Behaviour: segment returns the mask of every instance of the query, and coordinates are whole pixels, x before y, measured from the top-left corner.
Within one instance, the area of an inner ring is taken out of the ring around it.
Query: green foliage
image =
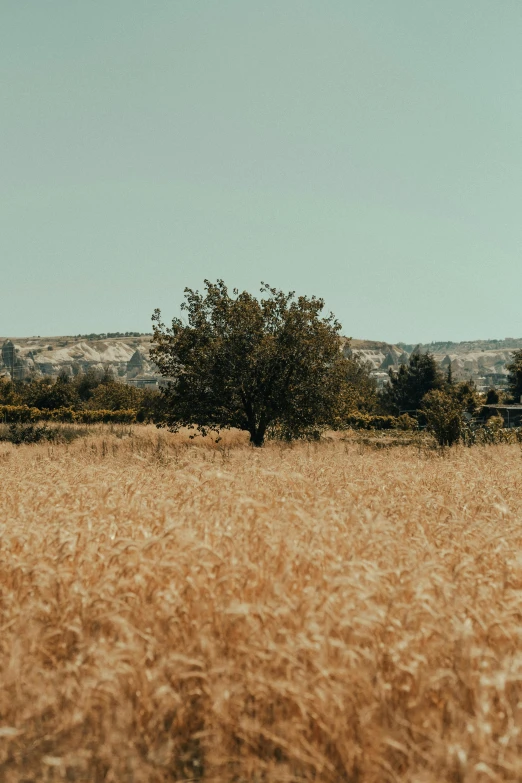
[[[438,368],[433,355],[414,352],[410,356],[408,365],[401,365],[398,372],[390,371],[390,380],[380,394],[381,405],[390,413],[397,415],[405,412],[415,415],[421,410],[423,397],[430,391],[440,389],[444,386],[445,379]]]
[[[425,395],[422,404],[428,430],[431,432],[441,447],[451,446],[459,442],[462,435],[464,424],[463,409],[457,395],[440,389],[433,389]]]
[[[487,393],[486,398],[486,405],[495,405],[500,403],[500,396],[498,390],[494,388],[490,388]]]
[[[0,418],[3,423],[25,423],[43,420],[47,419],[49,415],[49,411],[44,411],[25,405],[0,405]]]
[[[139,412],[138,421],[159,421],[163,416],[164,400],[157,390],[149,389],[140,389],[115,380],[110,372],[103,372],[90,369],[86,373],[82,372],[72,379],[63,373],[56,381],[51,378],[34,379],[29,382],[15,381],[0,381],[0,410],[4,408],[19,408],[16,420],[30,421],[32,414],[28,412],[34,408],[36,420],[41,420],[46,410],[49,414],[48,418],[66,421],[80,420],[79,413],[88,411],[121,412],[128,418],[128,411]]]
[[[397,417],[394,425],[395,429],[405,431],[411,431],[417,429],[418,425],[416,419],[405,413]]]
[[[396,428],[397,418],[389,415],[375,415],[364,413],[356,413],[348,414],[344,419],[343,423],[345,428],[353,429],[374,430],[388,430]]]
[[[139,391],[141,392],[141,396],[136,416],[137,422],[150,422],[159,423],[164,421],[166,413],[166,405],[164,396],[154,389],[144,389]]]
[[[25,384],[26,388],[24,391],[23,384],[20,388],[20,393],[27,405],[41,409],[47,409],[51,410],[59,408],[64,408],[72,406],[79,400],[75,386],[70,382],[66,376],[61,376],[54,382],[48,378],[34,380],[29,384]]]
[[[23,402],[22,398],[17,389],[17,384],[11,380],[0,379],[0,404],[13,405],[19,405]]]
[[[494,432],[498,432],[500,430],[504,428],[504,420],[502,416],[497,414],[489,418],[487,422],[487,427]]]
[[[40,421],[50,421],[66,423],[83,423],[87,424],[98,423],[121,423],[128,424],[137,422],[137,410],[91,410],[87,409],[76,411],[71,408],[59,408],[54,410],[40,409],[24,405],[18,406],[0,405],[0,420],[5,423],[32,423]]]
[[[87,408],[97,410],[101,409],[112,410],[136,409],[139,408],[143,397],[143,392],[135,387],[112,380],[99,384],[93,391],[86,405]]]
[[[296,431],[288,428],[282,423],[276,423],[267,426],[265,438],[268,440],[283,441],[288,443],[296,440],[319,441],[323,433],[323,428],[311,426],[309,427],[303,427]]]
[[[137,422],[137,410],[126,410],[118,409],[120,410],[82,410],[74,413],[74,421],[87,424],[98,423],[112,423],[129,424]]]
[[[491,416],[485,424],[477,426],[475,422],[467,423],[464,428],[462,438],[463,443],[468,446],[477,445],[487,445],[504,443],[511,444],[522,443],[522,427],[504,428],[504,419],[500,416]]]
[[[509,372],[508,379],[509,390],[511,395],[511,401],[515,403],[520,403],[522,395],[522,349],[513,352],[513,359],[511,363],[506,366]]]
[[[446,390],[454,397],[456,402],[461,408],[464,411],[471,415],[475,415],[481,406],[482,405],[480,396],[473,381],[469,380],[454,384]]]
[[[361,359],[356,353],[348,357],[346,361],[346,382],[345,389],[345,409],[348,411],[371,413],[375,410],[378,401],[376,380],[370,375],[371,368],[371,364]]]
[[[451,446],[464,439],[465,430],[471,428],[466,419],[466,414],[469,421],[476,414],[481,404],[479,395],[472,380],[458,383],[447,384],[445,389],[432,390],[424,397],[422,405],[427,428],[433,435],[440,447]]]
[[[152,357],[161,373],[171,381],[164,392],[167,407],[165,424],[175,431],[182,426],[195,426],[200,433],[234,427],[249,431],[252,445],[262,446],[268,428],[278,428],[290,439],[301,437],[308,432],[339,424],[346,409],[352,402],[348,377],[350,366],[340,351],[339,324],[333,315],[321,317],[324,304],[321,299],[284,293],[264,284],[261,290],[265,297],[260,300],[248,293],[234,290],[232,297],[222,280],[214,284],[206,279],[204,295],[187,288],[182,308],[187,315],[188,324],[175,317],[170,328],[163,326],[159,310],[155,311]]]
[[[69,443],[80,437],[84,437],[90,433],[89,428],[85,427],[61,425],[49,427],[47,424],[39,425],[32,423],[13,423],[8,425],[4,424],[0,424],[0,441],[7,442],[17,445],[38,443],[40,442]]]
[[[55,431],[45,425],[39,426],[32,423],[26,424],[14,423],[10,424],[6,432],[0,432],[0,440],[12,443],[16,445],[37,443],[43,441],[51,441],[56,439]]]
[[[80,402],[88,402],[94,394],[94,392],[102,382],[102,373],[91,368],[90,368],[85,372],[80,372],[76,377],[74,381],[78,396]]]

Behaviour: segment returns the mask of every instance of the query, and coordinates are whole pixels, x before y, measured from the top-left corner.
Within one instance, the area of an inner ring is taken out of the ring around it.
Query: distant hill
[[[352,339],[349,349],[371,363],[375,375],[382,385],[385,381],[390,367],[397,367],[406,361],[414,350],[431,353],[445,371],[450,364],[454,380],[473,380],[481,391],[494,386],[501,388],[506,387],[508,372],[506,366],[511,361],[513,351],[522,349],[522,338],[506,338],[502,340],[481,340],[457,342],[448,341],[434,342],[427,344],[409,344],[403,343],[391,344],[384,342]]]
[[[424,351],[428,351],[434,353],[449,353],[447,352],[461,353],[483,351],[513,350],[522,349],[522,338],[513,338],[509,337],[501,340],[495,339],[480,340],[456,342],[448,341],[426,343],[419,346]],[[416,346],[398,342],[398,346],[409,352],[411,352]]]
[[[12,369],[16,378],[27,378],[33,376],[56,376],[61,372],[73,375],[91,368],[102,370],[108,369],[123,381],[144,385],[158,379],[155,369],[149,358],[151,335],[134,332],[52,337],[12,338],[16,366],[12,366],[12,354],[5,350],[0,353],[0,375],[9,376]],[[480,389],[486,389],[493,385],[501,387],[506,385],[508,372],[505,365],[510,362],[513,350],[522,349],[522,338],[506,338],[502,340],[444,341],[416,345],[412,344],[342,338],[343,352],[357,354],[366,362],[381,385],[387,382],[389,369],[406,363],[414,350],[433,353],[436,359],[445,370],[451,365],[453,377],[457,380],[473,379]],[[8,338],[0,338],[0,347],[7,345]]]
[[[0,339],[0,374],[14,373],[15,378],[22,379],[33,376],[56,376],[61,373],[72,376],[90,369],[111,371],[114,376],[124,381],[151,380],[155,377],[154,368],[149,358],[151,336],[135,334],[137,336],[109,337],[100,340],[98,335],[90,335],[86,337],[41,337]],[[14,362],[7,346],[8,342],[14,345]]]

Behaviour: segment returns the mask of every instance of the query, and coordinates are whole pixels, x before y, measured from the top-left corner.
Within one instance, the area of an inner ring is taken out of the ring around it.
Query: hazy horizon
[[[380,343],[385,343],[391,345],[425,345],[452,342],[457,344],[471,342],[483,342],[511,340],[522,340],[522,336],[507,336],[503,338],[487,337],[482,337],[459,340],[440,340],[422,341],[388,340],[384,337],[381,339],[372,339],[357,335],[350,335],[342,334],[342,336],[352,340],[356,340]],[[73,339],[87,339],[91,334],[100,335],[106,335],[106,332],[92,331],[94,332],[79,334],[81,335],[68,333],[58,334],[22,335],[8,335],[0,336],[0,348],[1,346],[1,341],[10,340],[23,340],[38,339],[42,340]],[[130,340],[135,339],[135,336],[122,334],[117,337],[103,337],[99,339],[126,339]],[[152,332],[140,332],[140,337],[152,336]],[[137,332],[139,330],[128,330]]]
[[[149,331],[152,311],[159,306],[166,322],[178,314],[185,286],[202,289],[204,278],[223,278],[228,286],[258,292],[262,279],[279,288],[323,297],[348,336],[397,343],[499,339],[519,334],[518,297],[522,282],[522,179],[522,90],[520,86],[522,6],[517,2],[398,0],[394,3],[313,2],[181,2],[121,0],[83,4],[52,0],[44,4],[23,4],[8,0],[2,4],[1,50],[4,114],[0,130],[4,156],[0,181],[2,298],[0,333],[20,337],[42,334],[60,336],[115,331]]]

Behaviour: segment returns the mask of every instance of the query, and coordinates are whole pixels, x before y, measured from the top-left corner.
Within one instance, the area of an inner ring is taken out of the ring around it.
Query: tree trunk
[[[258,447],[263,446],[264,440],[265,430],[259,427],[253,429],[250,433],[250,442],[253,446]]]
[[[250,443],[256,447],[260,447],[264,444],[264,439],[269,420],[265,413],[261,414],[259,417],[259,424],[256,423],[257,418],[256,413],[252,404],[245,396],[243,392],[242,397],[248,424],[247,429],[250,434]]]
[[[250,441],[253,446],[258,447],[263,447],[266,430],[268,425],[265,418],[261,416],[261,420],[257,427],[254,425],[249,429],[250,433]]]

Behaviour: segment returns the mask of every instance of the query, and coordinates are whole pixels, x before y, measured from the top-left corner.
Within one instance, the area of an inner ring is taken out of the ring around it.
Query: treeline
[[[40,409],[23,405],[0,405],[0,421],[7,424],[33,424],[37,422],[51,422],[70,423],[93,424],[97,423],[128,424],[137,423],[143,421],[139,411],[133,409],[125,410],[75,410],[71,408]]]
[[[47,378],[39,378],[28,381],[19,381],[5,380],[0,383],[0,408],[4,422],[8,416],[10,421],[21,420],[33,421],[54,419],[64,421],[118,421],[118,415],[126,421],[132,418],[138,421],[160,420],[164,405],[162,395],[155,389],[140,389],[116,380],[111,373],[90,369],[71,378],[65,374],[59,375],[57,379]]]
[[[444,374],[430,353],[413,352],[408,363],[395,371],[391,370],[388,384],[378,391],[369,366],[354,356],[342,363],[338,377],[343,389],[341,406],[336,396],[337,412],[331,415],[327,409],[323,418],[324,424],[335,429],[389,430],[393,429],[412,430],[426,427],[443,447],[461,441],[474,442],[469,425],[481,414],[483,419],[494,415],[494,410],[485,412],[484,405],[519,402],[522,394],[522,350],[513,352],[513,361],[509,366],[509,392],[502,392],[492,389],[485,395],[480,395],[472,381],[454,382],[450,366]],[[111,373],[91,369],[72,378],[62,373],[57,379],[39,378],[26,381],[0,381],[0,420],[9,423],[32,423],[40,421],[55,421],[77,423],[120,423],[151,422],[170,425],[169,419],[176,411],[172,398],[172,390],[139,389],[116,380]],[[289,433],[276,424],[266,434],[271,437]],[[307,405],[312,396],[303,399]],[[186,417],[190,422],[190,409]],[[230,426],[225,419],[223,426]]]
[[[441,371],[432,354],[415,352],[410,356],[409,363],[400,367],[398,372],[390,371],[389,382],[376,397],[378,410],[399,417],[407,416],[419,426],[427,427],[441,446],[450,446],[460,441],[472,443],[481,441],[481,437],[477,437],[477,426],[502,427],[504,422],[497,417],[494,409],[484,408],[485,405],[513,404],[520,402],[522,393],[522,350],[513,351],[513,360],[508,366],[509,374],[508,378],[509,388],[505,393],[492,388],[484,395],[478,393],[473,381],[454,382],[450,365],[446,374]]]
[[[151,336],[151,333],[131,332],[111,332],[107,333],[100,333],[80,334],[73,336],[78,339],[101,340],[111,338],[119,338],[138,337]]]
[[[175,379],[164,392],[166,412],[163,424],[173,431],[188,425],[203,435],[230,427],[248,431],[252,445],[262,446],[266,438],[294,439],[319,437],[325,429],[361,428],[365,429],[428,428],[442,447],[466,439],[486,401],[471,381],[455,383],[450,368],[444,375],[431,352],[413,351],[407,364],[389,373],[389,381],[382,390],[377,388],[369,367],[359,360],[354,352],[339,350],[340,324],[332,313],[323,316],[324,301],[318,297],[296,296],[293,291],[286,293],[263,283],[258,297],[246,291],[229,290],[223,280],[212,282],[206,279],[204,292],[185,288],[184,319],[174,318],[170,327],[163,324],[159,309],[154,312],[151,358],[164,376]],[[522,351],[517,351],[510,367],[511,399],[518,401],[522,392]],[[497,392],[492,390],[487,401],[498,404]]]

